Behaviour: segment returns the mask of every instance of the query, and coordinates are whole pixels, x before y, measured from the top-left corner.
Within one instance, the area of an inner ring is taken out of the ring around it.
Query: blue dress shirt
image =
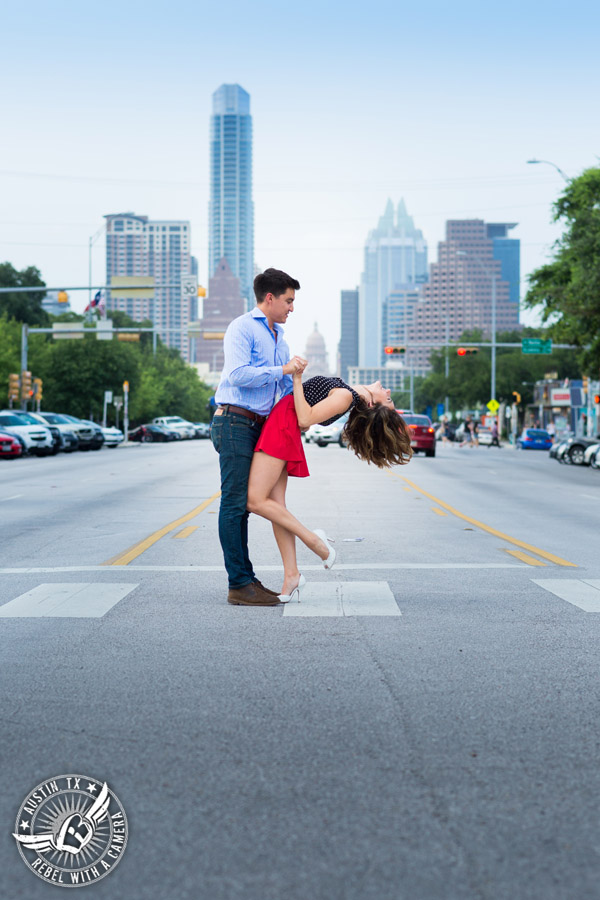
[[[283,375],[283,366],[290,361],[289,348],[283,337],[283,326],[275,323],[276,339],[258,305],[253,310],[233,320],[227,328],[224,339],[224,368],[215,397],[216,404],[230,404],[242,407],[261,415],[268,415],[276,401],[293,390],[293,381],[291,375]]]

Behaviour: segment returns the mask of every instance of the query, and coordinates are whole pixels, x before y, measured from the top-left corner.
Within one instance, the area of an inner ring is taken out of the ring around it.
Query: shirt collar
[[[267,320],[265,315],[262,311],[257,304],[251,311],[251,316],[256,319],[260,318],[264,319],[267,328],[269,328]],[[278,323],[274,323],[274,327],[278,334],[284,334],[283,326]]]

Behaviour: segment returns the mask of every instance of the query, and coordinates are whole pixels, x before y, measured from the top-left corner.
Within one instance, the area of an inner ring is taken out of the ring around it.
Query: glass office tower
[[[252,119],[250,113],[250,95],[237,84],[231,85],[223,84],[213,93],[213,112],[210,125],[210,189],[209,220],[209,278],[214,275],[222,258],[226,259],[233,273],[240,281],[241,294],[246,298],[246,308],[250,309],[256,304],[253,291],[254,263],[254,214],[252,196]]]

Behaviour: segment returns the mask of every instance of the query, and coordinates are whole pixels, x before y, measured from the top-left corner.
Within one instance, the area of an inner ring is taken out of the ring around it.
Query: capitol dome
[[[305,357],[309,361],[305,373],[305,377],[311,377],[319,375],[326,376],[330,375],[325,339],[318,330],[318,325],[315,321],[314,330],[308,337],[306,343]]]

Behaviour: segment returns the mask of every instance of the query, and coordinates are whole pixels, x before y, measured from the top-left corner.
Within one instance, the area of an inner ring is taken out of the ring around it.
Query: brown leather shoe
[[[249,584],[240,588],[234,589],[229,589],[228,596],[228,603],[233,605],[260,606],[274,606],[279,604],[278,596],[267,593],[260,588],[255,584]]]
[[[259,580],[257,578],[253,583],[253,584],[267,594],[275,597],[279,597],[279,593],[268,588]]]

